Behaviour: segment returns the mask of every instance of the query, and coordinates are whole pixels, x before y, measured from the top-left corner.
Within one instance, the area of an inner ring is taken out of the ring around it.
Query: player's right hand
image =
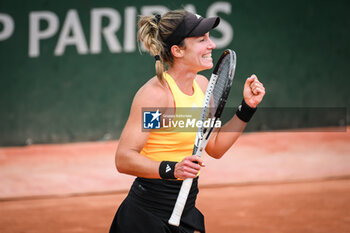
[[[201,167],[205,167],[205,165],[200,157],[193,155],[185,158],[180,162],[176,164],[174,174],[176,178],[181,179],[192,178],[196,178],[201,168]]]

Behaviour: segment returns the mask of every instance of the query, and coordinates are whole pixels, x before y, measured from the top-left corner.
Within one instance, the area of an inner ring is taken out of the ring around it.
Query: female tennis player
[[[134,98],[131,108],[129,117],[122,133],[116,154],[116,166],[118,171],[136,177],[128,195],[119,208],[111,225],[110,232],[126,233],[142,233],[205,232],[204,217],[195,206],[196,197],[198,192],[198,175],[201,168],[205,166],[202,158],[192,155],[196,132],[171,131],[161,128],[148,131],[143,130],[143,108],[166,109],[175,109],[197,106],[201,108],[208,83],[207,78],[196,73],[213,68],[212,50],[216,47],[209,35],[209,31],[217,26],[220,21],[219,17],[206,18],[181,10],[167,12],[162,16],[142,16],[138,23],[139,28],[138,37],[148,51],[155,59],[156,75],[140,88]],[[235,115],[223,126],[212,135],[206,147],[206,153],[215,158],[221,158],[239,137],[261,101],[265,93],[264,86],[254,74],[245,81],[243,93],[243,100]],[[181,186],[182,180],[187,178],[194,178],[192,186],[184,209],[179,227],[169,225],[168,220],[171,214]]]

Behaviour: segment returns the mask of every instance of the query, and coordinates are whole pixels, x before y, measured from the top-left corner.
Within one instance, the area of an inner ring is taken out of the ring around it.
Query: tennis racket
[[[211,117],[212,122],[207,129],[203,126],[198,128],[196,136],[195,143],[192,154],[200,157],[204,148],[205,148],[208,142],[209,138],[215,127],[215,122],[219,120],[227,100],[234,76],[236,64],[236,55],[234,51],[226,49],[219,59],[213,71],[205,95],[203,105],[200,115],[200,121],[203,122]],[[192,178],[186,178],[183,182],[179,193],[171,216],[168,223],[175,226],[179,226],[183,210],[184,209],[193,180]]]

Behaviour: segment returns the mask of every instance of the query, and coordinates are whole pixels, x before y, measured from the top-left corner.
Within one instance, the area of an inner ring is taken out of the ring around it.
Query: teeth
[[[206,54],[208,55],[204,55],[203,58],[211,58],[211,54]]]

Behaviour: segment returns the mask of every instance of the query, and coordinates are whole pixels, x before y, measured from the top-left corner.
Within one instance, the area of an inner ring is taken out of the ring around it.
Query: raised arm
[[[222,128],[213,133],[208,143],[206,148],[206,152],[211,156],[215,158],[221,158],[228,149],[232,146],[242,133],[247,124],[247,123],[243,121],[235,114]],[[263,97],[265,94],[265,89],[262,83],[258,79],[255,74],[250,77],[246,79],[243,92],[244,100],[247,105],[252,108],[256,108],[258,104],[262,101]]]

